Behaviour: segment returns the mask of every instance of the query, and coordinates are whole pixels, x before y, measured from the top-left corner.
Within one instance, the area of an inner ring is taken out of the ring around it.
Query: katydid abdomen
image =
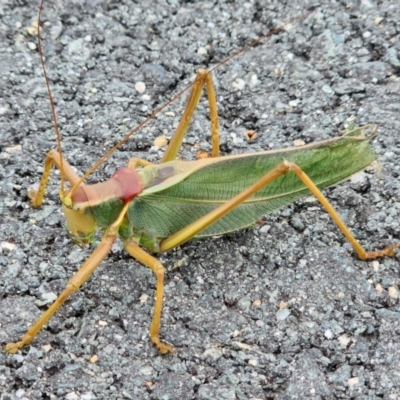
[[[158,242],[176,233],[244,190],[285,159],[299,165],[320,189],[340,182],[369,165],[376,158],[369,141],[375,132],[363,133],[368,128],[359,128],[346,135],[303,147],[233,156],[188,162],[176,161],[144,168],[141,174],[150,177],[143,192],[132,201],[128,210],[126,223],[122,231],[123,236],[136,235],[140,243],[152,251],[156,251]],[[264,215],[283,207],[310,193],[306,187],[292,171],[263,188],[249,199],[199,233],[194,237],[205,237],[222,234],[244,228],[255,222]],[[164,180],[160,180],[159,175],[167,175]],[[159,180],[156,185],[152,185],[155,180]]]

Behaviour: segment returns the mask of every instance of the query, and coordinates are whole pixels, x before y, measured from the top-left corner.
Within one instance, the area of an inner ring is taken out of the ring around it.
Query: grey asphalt
[[[266,217],[254,227],[222,237],[190,242],[158,257],[168,270],[161,337],[176,347],[175,355],[161,356],[148,340],[155,284],[152,273],[129,257],[119,242],[86,285],[74,295],[31,344],[16,355],[5,354],[4,344],[18,339],[50,303],[93,249],[77,247],[67,236],[58,198],[59,174],[53,173],[43,208],[32,210],[27,195],[28,187],[39,181],[46,152],[56,146],[34,33],[38,2],[14,1],[0,3],[0,223],[0,343],[0,400],[35,399],[241,399],[400,399],[400,334],[399,279],[400,255],[375,262],[360,261],[322,208],[311,196]],[[393,1],[334,2],[284,1],[145,2],[48,1],[43,14],[44,51],[62,134],[65,156],[81,175],[125,133],[192,80],[197,69],[211,67],[242,46],[316,4],[317,12],[229,62],[215,72],[220,116],[223,155],[292,146],[297,139],[309,143],[338,135],[348,125],[379,124],[378,137],[371,142],[379,160],[359,177],[324,192],[363,245],[372,250],[400,241],[400,24],[400,4]],[[93,183],[105,179],[134,156],[158,162],[163,152],[152,144],[159,135],[172,136],[186,99],[180,99],[137,134],[88,180]],[[183,147],[182,158],[194,159],[198,150],[210,150],[207,101],[204,96]],[[257,131],[257,139],[249,143],[242,134],[249,130]],[[143,95],[134,90],[137,81],[147,84]]]

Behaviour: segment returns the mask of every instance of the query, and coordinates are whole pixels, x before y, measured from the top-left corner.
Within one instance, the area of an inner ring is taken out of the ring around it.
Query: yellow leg
[[[283,161],[248,188],[217,208],[160,243],[160,251],[166,251],[179,245],[187,241],[219,219],[226,215],[233,209],[264,187],[290,171],[294,172],[304,184],[317,198],[349,241],[361,260],[369,260],[381,257],[394,255],[394,249],[400,247],[400,244],[389,246],[382,250],[373,252],[367,252],[355,238],[326,198],[318,188],[299,166],[291,162]]]
[[[356,239],[337,213],[327,199],[312,181],[304,172],[300,167],[293,163],[288,162],[288,165],[291,171],[293,171],[319,201],[321,204],[329,214],[343,234],[348,240],[361,260],[370,260],[386,256],[393,256],[395,253],[394,249],[400,247],[400,244],[393,245],[389,246],[384,249],[379,251],[367,252]]]
[[[61,306],[69,297],[72,294],[79,289],[85,281],[89,278],[100,263],[107,255],[116,239],[116,234],[109,234],[104,236],[101,243],[89,258],[76,273],[68,283],[66,287],[56,300],[28,330],[21,340],[15,343],[8,343],[5,348],[8,353],[15,354],[20,349],[26,345],[30,344],[35,337],[43,327],[58,310]]]
[[[38,207],[42,204],[44,196],[45,191],[52,167],[54,164],[61,172],[61,157],[58,151],[54,150],[50,150],[46,156],[44,166],[44,170],[38,190],[30,193],[31,201],[34,208]],[[63,158],[62,164],[63,168],[62,169],[66,180],[72,185],[76,184],[80,180],[79,176],[75,173],[70,165]]]
[[[56,300],[28,330],[28,331],[19,342],[13,343],[8,343],[5,348],[7,352],[13,354],[26,345],[30,344],[34,338],[43,327],[69,297],[72,294],[80,288],[93,273],[98,266],[109,253],[117,237],[119,227],[124,217],[129,206],[127,202],[123,209],[115,222],[108,228],[103,237],[99,246],[94,251],[88,259],[76,273],[68,283],[66,287]]]
[[[206,78],[206,85],[208,97],[210,112],[211,129],[212,151],[212,157],[219,157],[219,127],[217,107],[217,103],[215,89],[213,84],[212,77],[211,73],[207,73]]]
[[[142,249],[133,241],[125,240],[124,242],[125,248],[131,256],[152,270],[156,276],[157,281],[156,290],[156,296],[153,317],[150,329],[150,337],[151,341],[157,348],[161,354],[166,354],[174,351],[173,347],[161,341],[159,335],[161,320],[162,305],[163,301],[164,283],[165,268],[158,260],[150,255]]]
[[[211,74],[205,70],[199,70],[195,79],[186,107],[179,124],[160,162],[161,164],[175,159],[178,153],[196,107],[199,101],[204,85],[206,85],[209,103],[210,112],[212,143],[212,153],[213,157],[219,157],[219,129],[217,107],[216,97]]]

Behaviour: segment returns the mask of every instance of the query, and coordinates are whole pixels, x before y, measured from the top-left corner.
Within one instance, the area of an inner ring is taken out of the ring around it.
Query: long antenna
[[[61,144],[61,138],[58,125],[58,121],[56,115],[52,93],[50,88],[49,81],[45,65],[40,35],[40,29],[41,17],[43,6],[44,0],[41,0],[39,8],[37,28],[38,49],[39,49],[40,58],[45,80],[51,108],[52,118],[55,130],[56,135],[57,147],[60,157],[60,172],[61,176],[60,185],[60,197],[62,200],[65,196],[64,183],[64,175],[63,160]]]
[[[69,199],[76,188],[89,176],[122,145],[134,134],[163,110],[193,86],[194,82],[193,82],[180,91],[167,102],[163,105],[157,108],[154,112],[135,127],[129,132],[112,148],[103,155],[80,179],[71,189],[66,196],[68,199],[66,203],[70,203]],[[260,37],[236,52],[232,54],[224,60],[208,70],[206,71],[209,73],[230,61],[233,58],[239,55],[248,49],[254,46],[263,40],[279,32],[289,25],[299,20],[304,19],[312,13],[316,11],[316,7],[312,7],[302,14],[295,17],[279,27],[272,29],[266,34]],[[61,141],[52,98],[46,72],[44,65],[41,47],[39,37],[39,49],[41,56],[42,63],[51,104],[53,119],[56,132],[58,150],[61,156]],[[60,194],[64,194],[63,181],[62,157],[61,158],[61,174],[62,176]],[[41,0],[39,15],[39,22],[41,13],[42,5],[44,0]]]

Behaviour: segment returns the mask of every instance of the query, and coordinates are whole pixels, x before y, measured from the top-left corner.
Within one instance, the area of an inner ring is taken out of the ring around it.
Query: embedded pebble
[[[329,329],[325,331],[324,336],[328,339],[330,340],[334,338],[334,334],[333,334],[332,330]]]
[[[240,90],[242,90],[245,86],[246,84],[244,80],[239,78],[238,78],[233,82],[232,86],[237,89]]]
[[[278,321],[282,321],[286,319],[290,314],[290,310],[286,308],[282,309],[281,309],[276,313],[276,317]]]
[[[223,353],[221,348],[212,348],[205,350],[202,355],[205,357],[212,358],[213,360],[217,360],[222,357]]]
[[[99,359],[98,355],[94,355],[90,358],[90,362],[92,363],[96,363]]]
[[[345,349],[351,340],[351,338],[345,334],[343,334],[338,337],[338,340],[340,344]]]
[[[135,89],[139,94],[143,94],[145,92],[146,88],[146,86],[144,82],[137,82],[135,85]]]
[[[354,378],[350,378],[348,381],[349,386],[351,387],[357,385],[359,382],[359,378],[357,377],[352,377]]]
[[[65,398],[67,400],[79,400],[80,398],[80,396],[74,392],[71,392],[67,394],[66,393]]]
[[[166,146],[168,142],[166,136],[163,135],[158,137],[154,140],[154,146],[161,147],[159,148]]]
[[[393,286],[392,286],[390,287],[389,287],[388,291],[389,297],[396,299],[399,297],[399,292],[397,288]]]
[[[197,54],[200,55],[206,55],[207,53],[207,49],[203,47],[201,47],[197,50]]]
[[[375,287],[375,289],[378,293],[382,293],[383,292],[383,288],[381,284],[377,284]]]

